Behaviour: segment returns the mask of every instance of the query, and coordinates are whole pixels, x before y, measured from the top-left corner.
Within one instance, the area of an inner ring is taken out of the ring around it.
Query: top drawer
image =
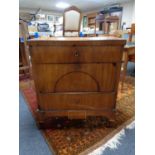
[[[32,46],[31,49],[32,62],[35,63],[81,63],[100,62],[116,62],[121,61],[122,53],[122,47],[120,46]]]

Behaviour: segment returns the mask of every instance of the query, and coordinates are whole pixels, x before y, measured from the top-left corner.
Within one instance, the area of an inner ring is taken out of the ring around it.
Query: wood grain
[[[110,119],[114,119],[118,84],[119,81],[121,64],[123,48],[126,41],[124,40],[111,37],[91,38],[83,39],[75,37],[71,38],[67,37],[68,38],[54,38],[46,40],[36,39],[38,40],[32,40],[28,42],[31,51],[33,74],[36,89],[38,104],[38,109],[37,114],[38,122],[43,122],[47,119],[51,117],[66,116],[70,119],[83,118],[87,118],[87,116],[105,116]]]

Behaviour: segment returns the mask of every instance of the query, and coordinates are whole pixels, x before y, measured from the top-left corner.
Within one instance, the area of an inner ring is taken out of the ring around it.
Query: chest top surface
[[[126,41],[125,39],[113,37],[52,37],[50,38],[42,38],[32,39],[28,41],[28,43],[30,46],[43,45],[118,45],[122,46],[125,45]]]

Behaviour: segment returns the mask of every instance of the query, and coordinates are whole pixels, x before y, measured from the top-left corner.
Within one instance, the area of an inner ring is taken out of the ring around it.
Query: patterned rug
[[[41,130],[48,144],[51,149],[52,153],[59,155],[75,155],[79,154],[81,155],[88,154],[105,143],[110,139],[122,129],[124,128],[134,120],[135,108],[134,85],[134,78],[128,77],[127,76],[124,86],[123,90],[121,90],[121,86],[119,84],[119,88],[117,100],[117,107],[116,105],[117,110],[116,125],[114,126],[109,126],[106,124],[106,120],[103,118],[98,117],[88,118],[87,121],[82,120],[78,120],[70,121],[69,120],[65,118],[60,119],[56,119],[51,123],[53,123],[53,127],[51,129],[47,129]],[[35,113],[34,113],[37,108],[37,103],[35,91],[33,82],[28,79],[22,79],[20,82],[20,90],[21,90],[30,110],[35,118]]]

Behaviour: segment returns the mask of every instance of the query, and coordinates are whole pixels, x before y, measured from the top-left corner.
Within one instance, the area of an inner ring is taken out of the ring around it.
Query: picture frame
[[[56,23],[60,22],[59,21],[60,16],[55,16],[54,18],[54,22]]]
[[[54,22],[54,16],[52,15],[47,15],[47,21]]]

